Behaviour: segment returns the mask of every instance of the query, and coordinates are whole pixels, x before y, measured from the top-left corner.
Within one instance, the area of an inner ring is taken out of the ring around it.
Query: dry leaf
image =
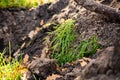
[[[65,21],[65,19],[63,18],[59,20],[59,24],[66,22]]]
[[[28,37],[26,35],[21,38],[23,40],[24,40]]]
[[[42,28],[36,27],[35,31],[39,32],[41,29]]]
[[[50,76],[48,76],[46,80],[56,80],[56,78],[60,78],[61,76],[57,74],[53,74]]]
[[[46,23],[44,27],[43,25],[44,28],[49,28],[49,26],[53,23]]]
[[[29,55],[27,54],[26,54],[23,59],[23,63],[27,63],[29,59]]]
[[[66,70],[67,72],[67,68],[63,68],[62,70],[63,74]]]
[[[83,60],[78,60],[79,64],[80,62],[81,67],[83,67],[87,65],[87,62],[82,59]]]
[[[92,59],[84,57],[83,56],[83,60],[87,62],[90,62]]]
[[[88,64],[88,60],[90,59],[86,58],[83,58],[85,59],[79,59],[78,62],[80,63],[81,67],[83,67],[87,65]]]
[[[56,63],[57,67],[57,70],[60,70],[60,66],[57,64]]]
[[[71,64],[69,65],[74,65],[74,61],[73,61],[69,63]]]
[[[17,72],[21,73],[22,74],[28,71],[27,67],[23,65],[21,65],[17,68]]]
[[[86,66],[87,64],[87,62],[83,61],[80,63],[82,67]]]
[[[44,25],[44,20],[41,20],[40,23],[41,26]]]

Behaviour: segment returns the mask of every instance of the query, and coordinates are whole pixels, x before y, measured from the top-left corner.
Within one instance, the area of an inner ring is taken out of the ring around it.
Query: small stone
[[[40,78],[45,78],[49,75],[56,71],[57,67],[56,69],[57,65],[56,67],[56,61],[52,59],[39,59],[32,61],[28,66],[28,67],[31,71],[32,73],[37,74],[35,75],[42,77]]]

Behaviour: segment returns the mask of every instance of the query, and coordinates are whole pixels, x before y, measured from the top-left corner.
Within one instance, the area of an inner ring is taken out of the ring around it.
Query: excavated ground
[[[105,66],[101,68],[98,67],[94,69],[98,69],[99,70],[95,70],[92,68],[94,71],[87,75],[88,80],[118,80],[120,79],[117,74],[117,76],[113,75],[115,73],[113,72],[112,72],[111,68],[106,67],[107,66],[103,64],[107,64],[109,61],[110,60],[105,58],[109,58],[112,54],[113,50],[114,49],[109,46],[113,46],[114,41],[116,38],[116,29],[120,27],[120,23],[117,22],[117,23],[104,16],[95,13],[87,10],[84,8],[78,5],[72,0],[56,0],[55,2],[48,4],[42,5],[35,9],[27,10],[24,9],[22,10],[8,9],[0,10],[0,51],[1,51],[8,46],[9,40],[11,43],[13,55],[14,57],[14,55],[20,48],[20,53],[21,52],[22,52],[24,56],[27,53],[31,58],[33,60],[40,58],[42,51],[43,47],[44,49],[44,43],[43,45],[44,40],[43,40],[46,35],[47,35],[46,32],[47,32],[51,29],[50,28],[44,29],[42,29],[32,41],[30,45],[25,46],[22,48],[19,47],[25,42],[29,42],[31,40],[29,36],[32,31],[36,31],[38,27],[39,28],[40,28],[44,27],[42,25],[46,23],[59,22],[60,24],[60,21],[70,19],[75,19],[76,21],[77,30],[79,35],[76,41],[76,44],[81,40],[87,39],[88,38],[93,35],[94,35],[98,36],[99,40],[99,43],[103,46],[103,50],[102,50],[95,55],[94,55],[96,59],[93,61],[94,60],[86,59],[86,58],[82,60],[88,64],[87,68],[88,67],[90,66],[89,61],[91,64],[95,61],[98,65],[94,66],[94,67],[98,66]],[[83,69],[85,68],[85,71],[87,71],[82,73],[87,74],[88,69],[84,66],[83,68],[79,63],[78,65],[79,60],[75,62],[71,64],[73,65],[67,64],[63,66],[64,69],[69,68],[65,71],[62,71],[62,68],[60,69],[61,71],[58,71],[52,72],[59,75],[64,76],[55,80],[74,80],[76,77],[76,80],[80,80],[81,76],[80,76]],[[41,77],[36,74],[35,74],[40,80],[44,80],[47,76],[44,75]],[[110,4],[112,0],[105,0],[107,1],[102,3],[108,5]],[[103,70],[101,69],[105,67],[108,69]],[[107,76],[111,75],[110,78]],[[106,57],[101,57],[103,55]],[[112,53],[109,55],[107,54]],[[100,65],[99,65],[98,63],[100,63]],[[97,71],[99,72],[94,72]]]

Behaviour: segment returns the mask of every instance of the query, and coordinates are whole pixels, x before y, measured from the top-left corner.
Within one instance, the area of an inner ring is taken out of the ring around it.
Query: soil
[[[56,0],[55,2],[46,4],[40,6],[35,9],[25,10],[27,9],[1,9],[0,12],[0,51],[3,51],[4,48],[8,49],[9,40],[10,41],[12,49],[13,56],[14,58],[16,54],[18,55],[17,51],[18,51],[22,52],[23,56],[27,53],[30,57],[31,61],[40,58],[40,57],[45,46],[44,42],[44,38],[47,36],[47,32],[53,29],[51,27],[47,28],[42,28],[46,23],[52,23],[54,22],[61,23],[62,20],[73,19],[77,20],[76,21],[77,30],[79,35],[74,45],[78,43],[80,40],[84,40],[94,35],[98,36],[99,40],[99,42],[103,47],[103,49],[95,55],[94,54],[91,61],[86,62],[87,66],[82,67],[80,63],[78,63],[79,61],[74,62],[72,65],[68,64],[65,65],[55,72],[53,73],[61,75],[62,77],[55,79],[58,80],[78,80],[82,79],[89,80],[119,80],[119,73],[115,73],[108,65],[109,61],[111,60],[111,56],[113,53],[114,48],[113,47],[114,42],[117,37],[116,34],[117,30],[120,26],[120,25],[119,21],[116,22],[104,16],[87,10],[81,6],[76,4],[73,0]],[[38,33],[34,39],[31,39],[30,35],[32,36],[37,29],[42,29],[43,30],[38,31]],[[102,2],[101,3],[109,6],[111,4],[112,0],[106,0]],[[28,44],[31,40],[32,41],[29,45],[25,45],[25,46],[21,48],[24,42]],[[68,71],[67,70],[63,72],[61,68],[65,69],[66,67],[65,66],[67,65]],[[114,4],[113,8],[118,8],[118,6],[114,6],[116,5]],[[91,69],[91,73],[89,73],[89,69]],[[93,66],[91,65],[96,64]],[[79,71],[76,73],[74,72]],[[107,76],[111,75],[110,76],[110,77]],[[43,80],[45,79],[40,79]],[[51,79],[46,79],[49,80]]]

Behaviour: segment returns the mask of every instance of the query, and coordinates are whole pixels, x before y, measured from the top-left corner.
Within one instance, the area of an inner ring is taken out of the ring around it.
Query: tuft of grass
[[[72,42],[74,41],[76,33],[75,34],[74,28],[75,30],[75,24],[74,26],[75,20],[71,20],[71,19],[66,21],[62,24],[55,27],[59,27],[54,31],[50,33],[55,36],[54,37],[53,39],[52,37],[51,43],[51,47],[53,50],[51,57],[58,60],[58,64],[66,64],[64,63],[69,62],[73,60],[72,57],[73,59],[74,53],[73,55],[71,51],[70,53],[70,47]]]
[[[102,45],[98,44],[98,38],[95,36],[90,37],[88,40],[82,41],[80,41],[80,42],[75,49],[76,53],[77,53],[76,58],[88,57],[96,53],[97,49],[101,48],[101,46]]]
[[[6,58],[4,57],[5,51],[1,53],[0,51],[0,79],[3,80],[20,80],[21,78],[21,73],[18,72],[18,68],[20,64],[20,62],[18,60],[14,59],[13,58],[10,62],[6,62]]]
[[[72,46],[77,36],[76,28],[75,24],[75,20],[70,19],[68,20],[67,20],[62,24],[56,26],[56,30],[50,33],[52,36],[53,34],[53,39],[52,37],[50,45],[51,47],[52,53],[51,57],[55,59],[57,59],[59,65],[62,65],[68,62],[70,62],[79,58],[81,58],[85,56],[87,56],[87,57],[95,53],[100,46],[98,43],[98,41],[97,37],[94,37],[94,36],[89,39],[85,41],[80,41],[80,43],[75,47]]]
[[[11,57],[11,45],[9,41],[9,56],[7,57],[5,57],[5,51],[6,53],[5,49],[3,52],[0,52],[0,80],[21,80],[22,75],[26,70],[27,72],[27,68],[26,67],[22,65],[22,56],[19,62],[18,60]]]
[[[54,1],[52,0],[0,0],[0,8],[29,8],[38,6],[38,5],[50,2]]]

